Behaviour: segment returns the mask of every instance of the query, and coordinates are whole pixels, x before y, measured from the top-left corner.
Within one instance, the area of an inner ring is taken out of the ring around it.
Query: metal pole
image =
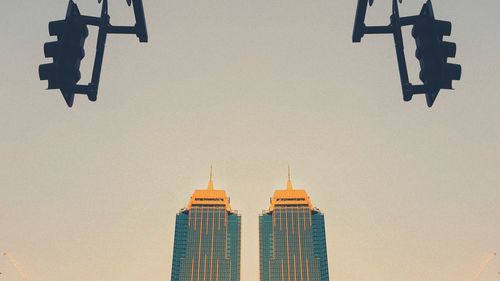
[[[404,45],[402,35],[400,19],[399,14],[399,10],[397,0],[393,0],[393,13],[391,16],[391,25],[393,30],[393,34],[398,63],[399,70],[404,101],[410,101],[412,98],[412,94],[410,90],[411,86],[409,80],[406,61],[404,51]]]
[[[110,18],[108,14],[108,0],[103,0],[103,4],[101,12],[101,19],[98,36],[96,49],[96,53],[93,70],[91,83],[89,84],[90,88],[87,94],[90,101],[96,101],[97,99],[98,89],[99,85],[102,66],[107,35],[107,31],[109,24]]]

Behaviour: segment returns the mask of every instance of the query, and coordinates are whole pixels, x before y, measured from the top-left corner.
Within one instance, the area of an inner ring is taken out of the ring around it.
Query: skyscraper
[[[241,218],[239,214],[231,209],[229,199],[224,190],[214,190],[211,172],[207,189],[195,190],[186,208],[181,209],[176,218],[171,280],[176,281],[240,281],[240,251],[241,229]]]
[[[263,212],[259,217],[260,265],[260,281],[329,281],[324,215],[318,209],[314,208],[306,191],[293,188],[289,173],[286,189],[276,190],[273,195],[269,209]]]

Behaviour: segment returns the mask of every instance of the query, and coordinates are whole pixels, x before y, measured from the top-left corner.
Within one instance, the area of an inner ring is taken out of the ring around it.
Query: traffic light
[[[68,106],[72,106],[76,90],[75,87],[81,77],[80,69],[80,61],[85,57],[84,46],[85,40],[88,35],[88,30],[87,26],[83,21],[77,6],[72,0],[70,0],[68,6],[67,12],[65,20],[54,21],[49,23],[49,34],[52,36],[57,36],[57,41],[45,43],[44,48],[45,57],[49,58],[53,58],[53,62],[48,64],[43,64],[39,66],[39,74],[40,80],[48,80],[48,89],[60,89],[61,92]]]
[[[456,54],[456,43],[443,41],[443,37],[451,34],[452,27],[451,22],[438,20],[435,20],[431,2],[429,1],[423,5],[420,15],[412,28],[412,35],[415,39],[416,43],[416,56],[419,61],[421,70],[419,77],[424,84],[426,97],[428,106],[432,106],[438,94],[441,89],[452,89],[452,80],[460,80],[461,76],[461,66],[457,64],[448,63],[448,58],[454,58]]]
[[[456,43],[448,42],[443,41],[443,37],[451,35],[451,23],[446,21],[436,20],[434,16],[431,0],[427,0],[421,10],[420,14],[415,16],[405,16],[401,17],[399,13],[399,5],[403,0],[392,0],[392,12],[389,25],[366,25],[365,22],[367,8],[373,4],[373,0],[358,0],[352,38],[352,42],[361,42],[361,39],[367,34],[391,34],[394,39],[403,96],[404,101],[411,101],[414,95],[419,94],[425,94],[428,106],[432,106],[438,94],[441,89],[452,89],[452,84],[453,80],[460,80],[461,76],[461,66],[457,64],[448,63],[448,58],[453,58],[456,54]],[[408,72],[404,47],[403,32],[402,28],[406,26],[413,26],[412,33],[417,45],[416,56],[419,61],[421,70],[419,76],[423,84],[414,85],[410,82]]]
[[[108,0],[100,0],[97,2],[102,3],[101,13],[99,17],[82,15],[73,0],[68,0],[69,2],[65,20],[49,22],[49,32],[51,36],[57,36],[57,41],[49,42],[44,45],[44,49],[45,57],[52,58],[54,62],[47,64],[39,65],[39,74],[40,80],[48,80],[48,89],[59,89],[69,107],[72,106],[75,94],[85,94],[90,101],[96,101],[99,88],[100,79],[103,63],[105,46],[108,34],[134,34],[138,37],[140,42],[148,42],[148,36],[145,15],[142,0],[127,0],[127,4],[133,7],[136,23],[130,26],[115,26],[110,23],[110,17],[108,11]],[[97,43],[91,81],[87,84],[77,84],[81,77],[80,68],[80,64],[85,55],[84,48],[85,41],[88,36],[88,26],[98,27]]]

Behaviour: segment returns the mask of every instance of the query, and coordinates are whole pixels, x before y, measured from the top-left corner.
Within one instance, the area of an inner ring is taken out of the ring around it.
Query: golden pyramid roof
[[[213,183],[212,172],[212,167],[210,173],[210,177],[207,189],[198,189],[194,191],[188,203],[187,209],[189,210],[195,206],[224,206],[226,211],[231,211],[230,203],[226,193],[224,190],[220,190],[214,189]]]
[[[275,191],[271,200],[271,204],[268,211],[273,211],[278,206],[306,206],[312,210],[313,206],[311,201],[308,195],[305,190],[301,189],[294,189],[292,184],[290,172],[290,168],[288,168],[288,178],[287,185],[286,189],[279,189]]]

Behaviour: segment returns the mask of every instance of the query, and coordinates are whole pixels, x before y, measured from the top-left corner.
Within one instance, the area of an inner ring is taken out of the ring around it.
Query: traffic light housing
[[[456,54],[456,43],[443,41],[443,37],[451,35],[452,26],[451,22],[438,20],[435,20],[431,2],[429,1],[423,5],[422,9],[419,16],[412,29],[412,35],[416,42],[416,57],[419,61],[421,70],[419,77],[424,84],[425,91],[428,107],[432,106],[438,94],[441,89],[452,89],[452,80],[460,80],[461,76],[461,66],[457,64],[448,63],[448,58],[454,58]]]
[[[57,36],[57,41],[45,43],[44,48],[45,57],[54,59],[52,63],[39,65],[39,74],[40,80],[48,80],[48,89],[59,89],[61,92],[68,106],[71,107],[74,99],[76,85],[81,78],[80,67],[80,63],[85,55],[84,48],[85,40],[88,35],[88,30],[87,25],[83,22],[77,5],[71,0],[68,5],[66,17],[64,20],[54,21],[49,23],[49,34],[52,36]]]
[[[365,22],[367,8],[373,4],[374,0],[358,0],[355,18],[352,41],[356,43],[361,41],[365,34],[389,34],[393,36],[397,59],[403,96],[403,100],[407,102],[412,100],[413,96],[417,94],[425,94],[428,106],[432,106],[438,94],[441,89],[452,89],[452,84],[453,80],[460,80],[461,76],[461,66],[457,64],[448,63],[448,58],[453,58],[456,54],[456,43],[448,42],[443,41],[443,37],[451,35],[451,23],[446,21],[436,20],[434,16],[431,0],[427,0],[422,9],[419,15],[401,17],[399,11],[399,5],[403,0],[392,0],[392,12],[389,25],[380,26],[366,25]],[[412,33],[417,45],[416,56],[419,61],[421,69],[419,77],[423,84],[414,85],[410,82],[404,47],[403,32],[402,28],[406,26],[413,26]]]
[[[44,45],[44,49],[45,57],[54,59],[52,63],[39,65],[39,74],[40,80],[48,80],[48,89],[59,89],[69,107],[72,106],[75,94],[85,94],[90,101],[96,101],[98,92],[106,42],[108,34],[135,34],[138,38],[140,42],[148,42],[148,36],[145,15],[142,0],[127,0],[127,4],[133,7],[136,24],[131,26],[115,26],[110,23],[110,17],[108,11],[108,0],[99,0],[98,2],[102,4],[100,17],[82,15],[73,0],[68,0],[69,2],[65,20],[49,22],[49,34],[52,36],[57,36],[57,40],[53,42],[49,42]],[[80,68],[80,64],[85,55],[84,48],[85,41],[88,35],[88,26],[98,27],[97,43],[91,81],[87,84],[77,84],[81,77]]]

